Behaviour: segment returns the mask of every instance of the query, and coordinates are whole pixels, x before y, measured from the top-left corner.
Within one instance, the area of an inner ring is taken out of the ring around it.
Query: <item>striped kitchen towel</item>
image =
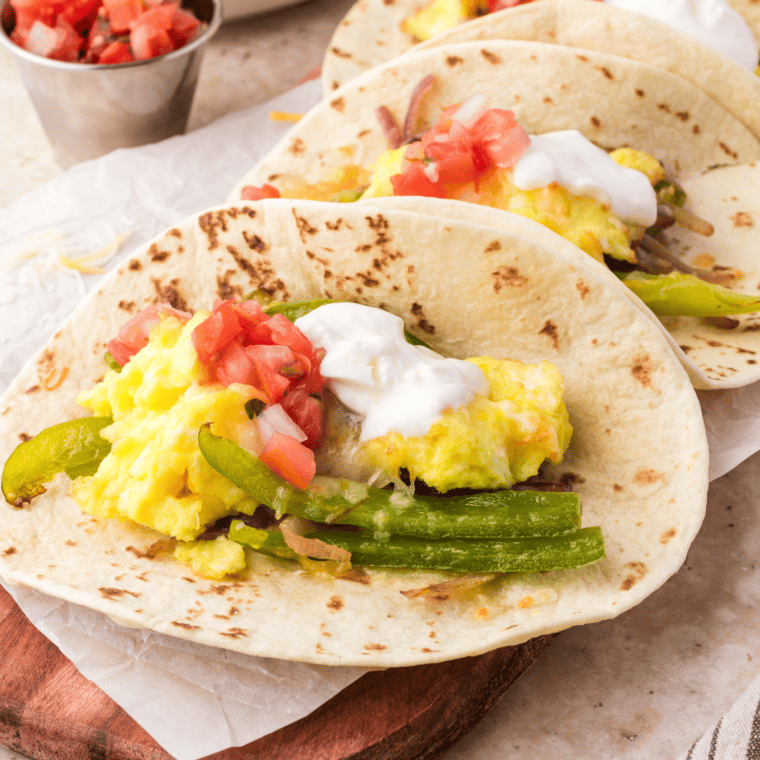
[[[678,760],[760,760],[760,677],[758,677],[716,725],[693,744],[689,750],[681,756]]]

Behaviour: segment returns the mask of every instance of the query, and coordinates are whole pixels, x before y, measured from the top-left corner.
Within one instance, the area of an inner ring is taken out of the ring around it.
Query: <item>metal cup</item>
[[[178,50],[156,58],[121,64],[86,64],[62,62],[30,53],[11,42],[9,35],[15,26],[15,11],[8,1],[2,7],[0,41],[13,55],[33,104],[61,166],[66,169],[77,163],[100,156],[118,148],[138,146],[158,141],[184,132],[195,92],[204,46],[221,24],[221,0],[185,0],[183,7],[193,10],[198,18],[209,25],[204,33]]]

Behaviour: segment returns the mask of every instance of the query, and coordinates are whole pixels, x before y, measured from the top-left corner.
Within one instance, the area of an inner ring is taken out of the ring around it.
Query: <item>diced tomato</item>
[[[225,387],[233,383],[239,383],[256,386],[258,375],[254,363],[240,344],[236,341],[232,341],[226,348],[217,362],[213,366],[214,373],[218,379]]]
[[[199,20],[192,15],[178,8],[173,17],[172,27],[168,31],[176,49],[181,47],[194,37],[200,25]]]
[[[80,23],[86,20],[89,22],[84,28],[89,28],[94,23],[94,19],[101,4],[101,0],[69,0],[61,12],[59,17],[63,18],[67,23],[76,28]]]
[[[131,25],[143,13],[143,7],[140,0],[103,0],[103,4],[107,12],[111,27],[116,34],[124,34],[129,32]]]
[[[269,198],[279,198],[281,197],[278,189],[273,186],[265,183],[262,187],[257,187],[248,185],[244,187],[241,192],[241,199],[254,201]]]
[[[135,28],[137,25],[145,23],[157,29],[163,29],[167,31],[171,29],[173,25],[173,19],[176,12],[176,7],[173,3],[168,3],[155,6],[147,10],[142,10],[143,7],[141,2],[141,12],[139,16],[131,22],[130,28]]]
[[[501,109],[489,109],[480,116],[470,129],[471,134],[476,144],[482,145],[484,150],[495,165],[504,168],[512,166],[530,146],[530,138],[525,130],[516,120],[513,112]]]
[[[136,60],[145,60],[165,54],[172,51],[173,47],[171,40],[166,30],[154,27],[149,24],[143,23],[139,23],[130,31],[130,45],[134,56]]]
[[[297,353],[306,354],[311,354],[313,350],[311,343],[301,330],[281,314],[276,314],[271,317],[267,323],[270,329],[273,342],[277,344],[287,346]]]
[[[263,462],[271,469],[297,488],[301,489],[306,488],[313,478],[316,472],[316,466],[313,451],[300,443],[293,437],[276,432],[269,440],[259,458]]]
[[[216,302],[211,315],[193,330],[192,338],[201,363],[208,365],[216,355],[225,350],[230,343],[243,331],[237,315],[233,300]]]
[[[323,422],[323,407],[321,401],[311,396],[304,388],[299,387],[289,390],[280,401],[281,405],[307,437],[304,443],[308,448],[315,448],[319,446],[322,438]]]
[[[395,196],[412,196],[445,197],[445,191],[443,187],[433,182],[426,176],[424,162],[416,161],[408,164],[404,167],[401,174],[391,176],[390,180]]]
[[[272,403],[279,401],[292,384],[290,378],[282,373],[293,367],[295,360],[293,352],[286,346],[253,345],[246,347],[245,351],[255,365],[259,381],[256,385],[265,393]]]
[[[175,309],[166,303],[159,303],[146,308],[125,323],[121,328],[116,338],[108,343],[108,350],[113,355],[117,362],[123,366],[129,358],[148,344],[151,328],[159,322],[162,315],[174,316],[181,321],[186,321],[192,317],[190,313]]]
[[[98,63],[123,63],[133,61],[134,59],[131,53],[129,45],[126,43],[115,41],[105,48],[98,58]]]

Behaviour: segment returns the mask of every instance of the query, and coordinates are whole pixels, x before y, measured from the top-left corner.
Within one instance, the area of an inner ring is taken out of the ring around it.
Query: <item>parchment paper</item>
[[[108,265],[110,269],[142,243],[192,213],[223,201],[240,176],[286,132],[290,125],[269,121],[270,110],[304,111],[319,99],[319,82],[302,85],[271,102],[228,116],[201,130],[151,146],[118,152],[78,166],[0,212],[0,375],[0,392],[7,386],[29,356],[46,341],[84,294],[98,284],[100,275],[82,277],[44,267],[36,258],[10,270],[6,266],[26,236],[46,231],[67,233],[67,241],[94,253],[120,233],[134,230]],[[170,753],[180,760],[194,760],[224,748],[245,744],[309,713],[360,675],[362,670],[311,666],[249,657],[196,645],[153,633],[121,628],[99,614],[20,588],[9,588],[26,615],[89,678],[114,699]],[[728,471],[760,448],[760,384],[743,389],[700,394],[710,439],[713,479]]]

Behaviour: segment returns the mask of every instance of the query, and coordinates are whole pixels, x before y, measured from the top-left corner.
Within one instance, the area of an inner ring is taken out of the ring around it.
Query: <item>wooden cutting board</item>
[[[308,716],[241,748],[233,748],[209,756],[215,760],[251,760],[256,757],[271,760],[413,760],[435,758],[485,716],[520,674],[549,646],[556,633],[483,655],[437,664],[367,673]],[[0,743],[37,760],[171,760],[170,756],[106,694],[81,675],[50,641],[32,626],[6,591],[0,587]]]

